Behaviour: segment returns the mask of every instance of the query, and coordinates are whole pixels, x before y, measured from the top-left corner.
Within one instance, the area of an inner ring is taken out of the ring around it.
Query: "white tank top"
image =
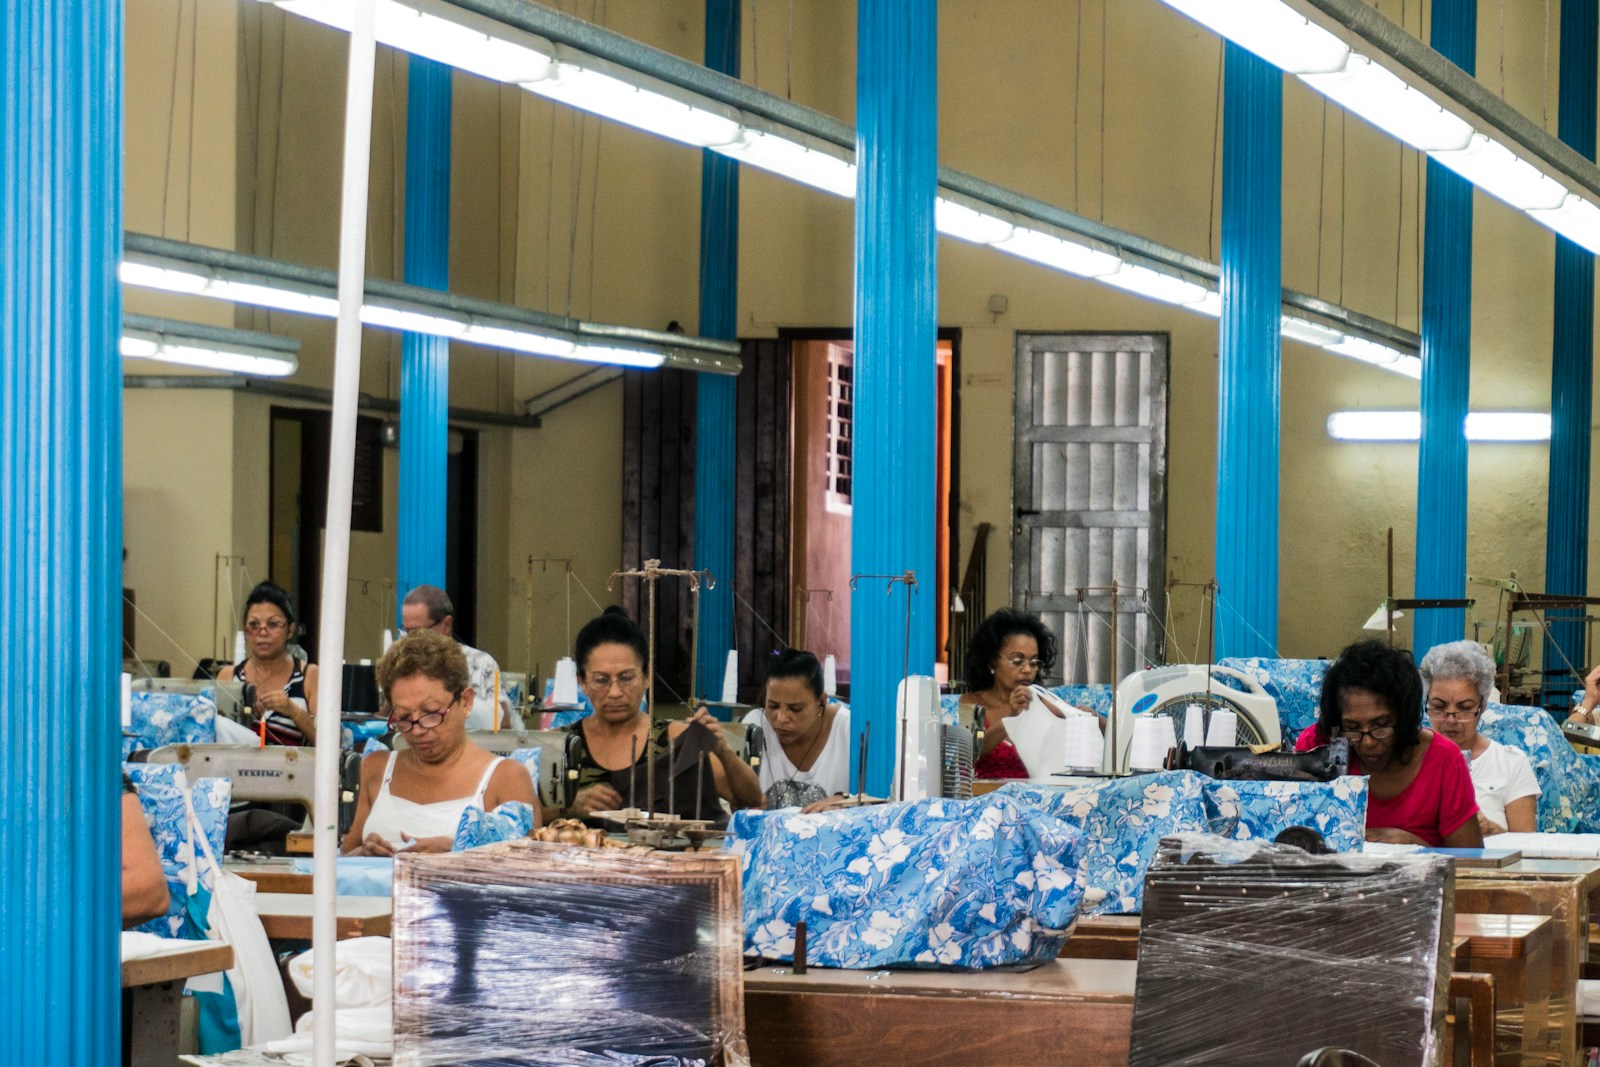
[[[850,792],[850,766],[851,728],[849,707],[836,704],[837,709],[827,737],[809,770],[801,771],[789,759],[783,748],[781,740],[766,718],[763,709],[757,708],[748,713],[743,722],[761,724],[765,737],[765,749],[758,778],[763,791],[771,788],[774,783],[787,780],[815,783],[828,794]]]
[[[484,807],[484,797],[490,778],[504,757],[497,757],[487,766],[474,794],[456,799],[424,804],[396,796],[390,791],[390,781],[394,772],[397,752],[391,752],[380,789],[369,812],[363,830],[363,837],[376,833],[396,847],[402,843],[402,832],[412,838],[444,836],[454,838],[463,812],[470,806]]]

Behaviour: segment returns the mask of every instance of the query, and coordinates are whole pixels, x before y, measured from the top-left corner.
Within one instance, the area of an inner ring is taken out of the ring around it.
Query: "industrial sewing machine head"
[[[314,807],[314,780],[315,750],[311,748],[209,744],[179,744],[166,746],[140,753],[148,763],[176,763],[182,765],[189,780],[206,777],[228,778],[232,783],[232,798],[234,802],[283,803],[299,805],[309,816]],[[340,752],[340,777],[341,782],[340,825],[342,830],[352,817],[359,781],[359,756],[352,752]]]
[[[1216,779],[1272,781],[1307,781],[1326,782],[1349,773],[1349,744],[1346,738],[1336,738],[1326,746],[1305,752],[1259,751],[1251,747],[1202,746],[1191,749],[1181,744],[1175,751],[1174,769],[1191,769]]]

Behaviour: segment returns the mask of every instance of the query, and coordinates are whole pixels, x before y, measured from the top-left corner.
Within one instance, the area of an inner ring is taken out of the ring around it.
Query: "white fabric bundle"
[[[392,999],[393,995],[392,944],[388,937],[362,937],[338,941],[335,952],[336,1051],[340,1060],[359,1055],[387,1058],[393,1055]],[[281,1055],[290,1063],[309,1063],[315,1012],[307,1012],[297,1023],[295,1036],[263,1045],[261,1050]],[[313,951],[307,951],[293,958],[288,965],[289,978],[304,996],[313,995]]]

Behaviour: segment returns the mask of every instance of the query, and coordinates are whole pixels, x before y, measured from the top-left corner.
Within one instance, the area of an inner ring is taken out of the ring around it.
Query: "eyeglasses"
[[[629,691],[641,681],[642,673],[635,671],[628,671],[614,677],[601,674],[585,675],[585,687],[596,693],[603,694],[609,691],[614,685],[624,692]]]
[[[407,713],[406,718],[397,718],[396,713],[401,709],[392,709],[387,721],[388,728],[398,733],[407,734],[418,728],[431,729],[441,724],[445,719],[449,711],[459,701],[460,695],[458,691],[444,708],[433,710],[418,709],[415,713]]]
[[[1004,662],[1008,664],[1014,669],[1020,670],[1025,667],[1030,667],[1036,672],[1042,671],[1044,667],[1044,661],[1038,657],[1030,658],[1019,653],[1002,658]]]
[[[1340,733],[1351,740],[1364,737],[1377,741],[1385,740],[1393,736],[1396,728],[1393,724],[1375,726],[1364,730],[1341,727]]]
[[[245,629],[251,633],[277,633],[283,631],[288,625],[286,620],[278,618],[264,621],[253,619],[245,622]]]
[[[1428,708],[1430,717],[1436,720],[1446,721],[1450,720],[1461,721],[1472,719],[1481,714],[1483,708],[1477,707],[1466,709],[1453,709],[1446,705],[1436,705],[1430,704]]]
[[[409,629],[402,627],[398,629],[399,635],[403,637],[429,630],[435,631],[443,620],[442,618],[423,626]]]

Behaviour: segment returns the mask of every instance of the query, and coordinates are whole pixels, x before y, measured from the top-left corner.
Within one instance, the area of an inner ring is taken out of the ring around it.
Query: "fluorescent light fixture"
[[[1120,257],[1094,248],[1078,240],[1073,240],[1035,228],[1017,227],[1010,237],[995,243],[993,247],[1012,255],[1082,277],[1101,278],[1115,273],[1122,265]]]
[[[1282,337],[1317,347],[1327,347],[1341,342],[1344,338],[1343,332],[1293,316],[1285,315],[1280,318],[1280,328]]]
[[[585,59],[581,64],[564,59],[556,64],[550,77],[526,83],[523,87],[537,94],[652,133],[697,147],[729,146],[740,139],[741,129],[737,112],[705,102],[690,103],[685,94],[663,83],[629,71],[620,76],[607,72],[600,61]]]
[[[572,357],[577,347],[576,342],[570,338],[551,333],[545,333],[484,323],[474,323],[460,336],[463,341],[487,346],[561,358]]]
[[[747,127],[742,129],[738,140],[729,144],[713,146],[714,150],[748,164],[845,198],[854,198],[856,185],[856,166],[842,149],[792,130],[781,134],[761,129]]]
[[[1278,67],[1295,74],[1339,71],[1344,66],[1351,49],[1334,35],[1295,13],[1277,0],[1165,0],[1169,5]]]
[[[470,322],[437,314],[368,302],[361,307],[360,316],[362,323],[372,326],[454,339],[464,337],[470,328]]]
[[[280,377],[291,375],[297,370],[298,341],[273,335],[207,326],[127,313],[118,350],[125,359],[157,361],[255,376]]]
[[[1600,207],[1576,193],[1569,193],[1560,206],[1552,209],[1529,209],[1528,213],[1537,220],[1568,239],[1590,250],[1600,250]]]
[[[1344,69],[1329,73],[1300,75],[1305,82],[1341,106],[1417,149],[1424,151],[1451,151],[1466,148],[1473,137],[1472,127],[1461,118],[1448,112],[1422,92],[1409,88],[1403,80],[1385,68],[1362,56],[1352,55]]]
[[[1515,207],[1527,211],[1549,211],[1559,208],[1568,196],[1566,188],[1540,171],[1537,167],[1520,158],[1503,145],[1481,134],[1475,134],[1468,146],[1458,151],[1429,153],[1441,164],[1455,171],[1470,182]]]
[[[138,287],[183,294],[195,295],[204,294],[211,280],[207,273],[166,267],[150,263],[123,261],[119,267],[119,279],[124,283]]]
[[[1104,276],[1101,280],[1109,284],[1149,298],[1176,305],[1199,305],[1206,299],[1210,291],[1205,287],[1192,281],[1138,264],[1124,262],[1115,273]]]
[[[947,195],[940,195],[935,202],[935,225],[939,233],[980,245],[993,245],[1010,239],[1017,229],[1012,221],[994,212]]]
[[[590,362],[605,363],[621,366],[644,369],[654,369],[662,366],[665,361],[665,356],[657,353],[648,353],[633,349],[626,349],[608,345],[582,344],[577,347],[575,358]]]
[[[1378,442],[1415,442],[1421,438],[1421,414],[1417,411],[1342,411],[1331,414],[1327,421],[1328,434],[1336,440]],[[1470,442],[1495,443],[1529,443],[1549,440],[1551,427],[1550,415],[1540,412],[1472,412],[1467,415],[1464,427],[1466,439]]]

